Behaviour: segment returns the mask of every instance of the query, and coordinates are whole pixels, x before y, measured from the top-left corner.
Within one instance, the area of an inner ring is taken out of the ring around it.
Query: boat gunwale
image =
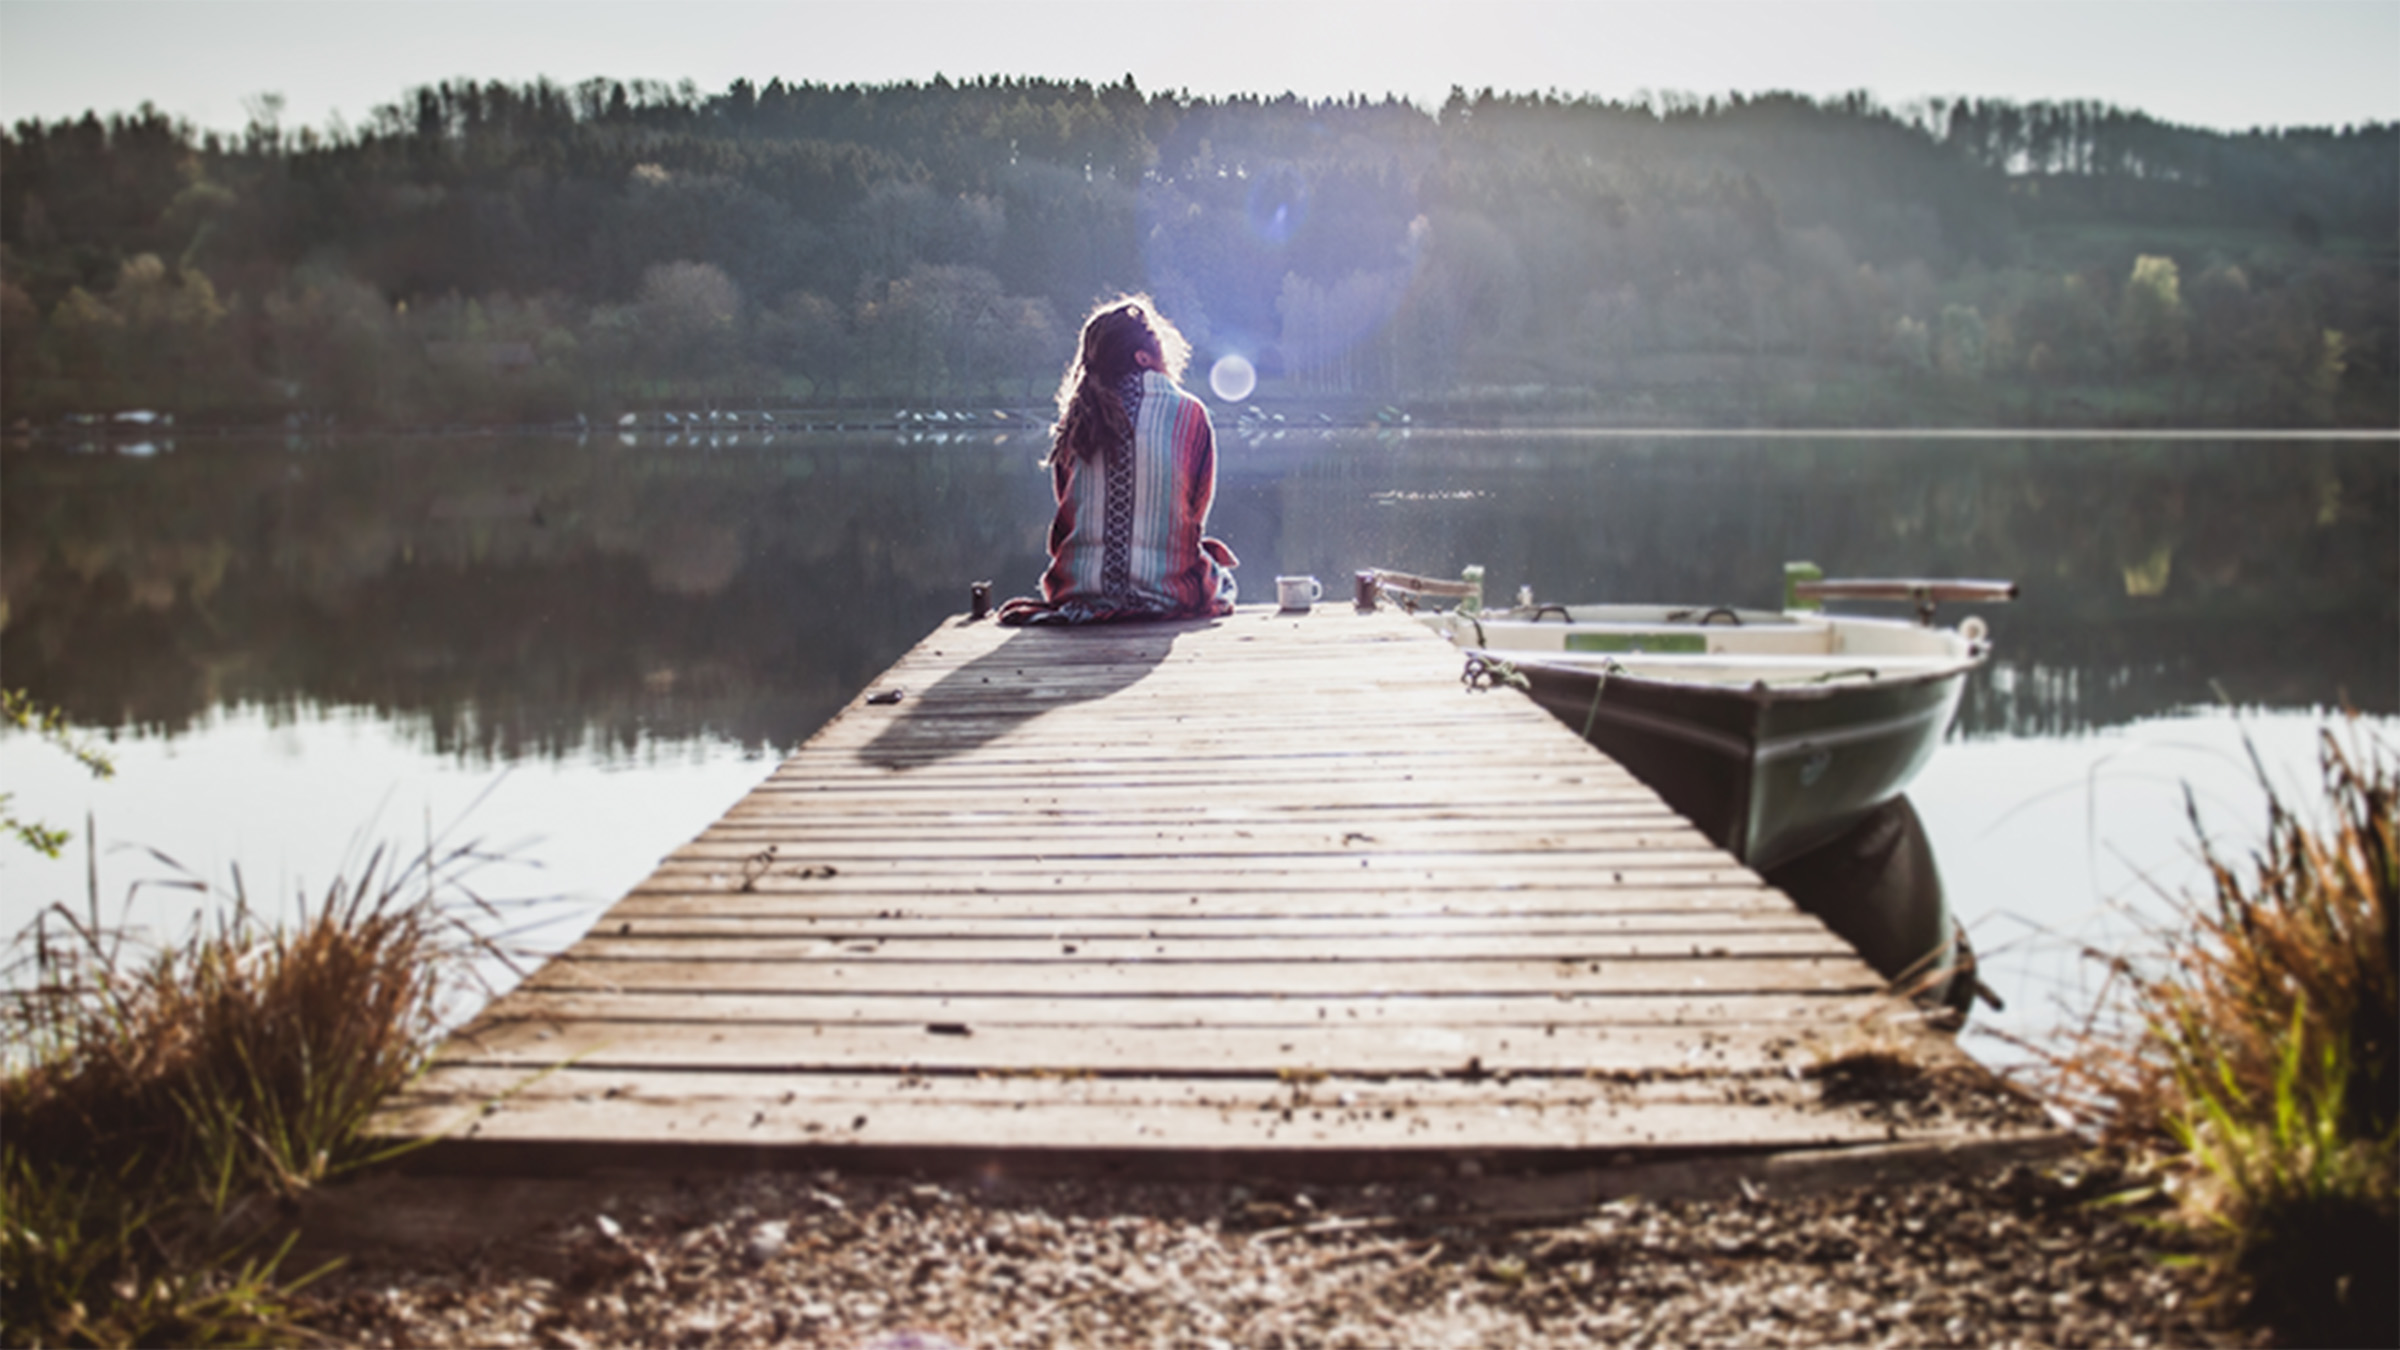
[[[1876,691],[1889,691],[1965,678],[1988,659],[1988,649],[1980,646],[1936,669],[1904,671],[1887,677],[1865,670],[1866,679],[1837,682],[1820,678],[1807,683],[1670,678],[1622,664],[1627,653],[1572,652],[1461,646],[1469,657],[1510,667],[1533,667],[1564,675],[1597,675],[1612,683],[1622,681],[1657,689],[1730,696],[1762,705],[1805,700],[1816,701]],[[1654,658],[1661,664],[1692,665],[1689,654],[1669,654]],[[1727,658],[1728,668],[1747,658]]]

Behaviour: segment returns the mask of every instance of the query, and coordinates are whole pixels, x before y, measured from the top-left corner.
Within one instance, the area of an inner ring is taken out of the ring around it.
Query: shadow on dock
[[[864,762],[896,771],[935,763],[982,747],[1046,713],[1113,695],[1145,679],[1167,658],[1178,636],[1215,627],[1213,620],[1074,626],[1034,626],[1014,630],[994,649],[955,668],[924,690],[905,690],[898,713],[860,753]]]

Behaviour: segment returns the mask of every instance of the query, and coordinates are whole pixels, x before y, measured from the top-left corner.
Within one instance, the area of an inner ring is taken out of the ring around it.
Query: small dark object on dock
[[[926,1030],[931,1034],[963,1037],[972,1035],[971,1029],[965,1023],[951,1022],[928,1023]]]
[[[763,850],[743,860],[744,877],[739,887],[740,892],[749,893],[754,892],[757,883],[774,864],[779,846],[770,844]]]
[[[982,620],[991,613],[991,580],[973,582],[970,587],[971,607],[969,617],[970,622]]]
[[[893,705],[901,702],[905,692],[901,687],[896,687],[871,693],[865,701],[871,705]]]

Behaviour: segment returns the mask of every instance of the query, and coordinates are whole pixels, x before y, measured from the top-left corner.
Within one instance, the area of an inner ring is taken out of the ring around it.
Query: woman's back
[[[1235,556],[1221,542],[1203,537],[1215,487],[1214,432],[1205,406],[1178,387],[1174,378],[1189,350],[1181,337],[1138,298],[1104,306],[1086,323],[1078,358],[1064,383],[1051,463],[1057,507],[1049,533],[1050,563],[1042,576],[1042,596],[1013,599],[1001,609],[1001,622],[1083,622],[1138,618],[1203,617],[1232,611]]]

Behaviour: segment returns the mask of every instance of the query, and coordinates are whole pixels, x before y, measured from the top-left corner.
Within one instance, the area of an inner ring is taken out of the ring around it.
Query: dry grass
[[[2400,1343],[2391,1271],[2400,1266],[2400,1205],[2395,1202],[2400,1139],[2400,937],[2393,910],[2400,887],[2400,786],[2391,751],[2354,725],[2348,738],[2327,729],[2320,748],[2325,810],[2310,820],[2270,790],[2264,844],[2246,856],[2231,857],[2201,834],[2210,893],[2185,900],[2156,960],[2110,955],[2111,979],[2101,1004],[2065,1047],[2045,1053],[2046,1089],[2119,1144],[2157,1150],[2177,1160],[2179,1196],[2186,1221],[2216,1238],[2214,1261],[2226,1290],[2252,1317],[2301,1343]]]
[[[463,915],[480,906],[462,880],[483,857],[470,847],[398,864],[382,849],[283,926],[255,925],[237,875],[224,917],[165,949],[144,949],[89,916],[54,907],[27,936],[31,978],[5,997],[10,1060],[0,1085],[0,1336],[7,1343],[245,1343],[285,1331],[293,1283],[278,1275],[280,1253],[255,1251],[228,1234],[235,1209],[255,1197],[283,1197],[371,1160],[359,1130],[379,1099],[417,1072],[439,1029],[443,1003],[481,941]]]

